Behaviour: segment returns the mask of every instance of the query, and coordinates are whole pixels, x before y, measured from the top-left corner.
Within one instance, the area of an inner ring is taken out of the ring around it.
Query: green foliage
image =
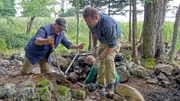
[[[83,91],[77,90],[79,91],[75,91],[73,95],[75,98],[81,100],[85,99],[85,93],[86,95],[85,91]]]
[[[45,87],[49,85],[49,82],[46,80],[40,80],[38,84],[42,87]]]
[[[8,50],[9,49],[18,48],[24,47],[28,40],[29,40],[30,36],[26,34],[20,34],[14,33],[10,30],[2,29],[4,30],[0,30],[0,34],[1,38],[3,38],[5,41],[7,45]]]
[[[0,38],[0,52],[6,52],[7,51],[7,47],[4,39],[2,38]]]
[[[59,15],[59,16],[64,17],[68,17],[77,15],[76,14],[76,8],[69,8],[67,11]]]
[[[145,58],[144,66],[145,68],[150,69],[154,69],[155,64],[155,60],[152,58],[147,58],[146,60]]]
[[[57,90],[59,95],[68,96],[69,96],[70,92],[70,89],[65,86],[60,86],[60,88],[59,86]]]
[[[152,3],[154,1],[150,0],[145,0],[145,3]]]
[[[4,6],[3,2],[4,1],[0,0],[0,8],[3,8]]]
[[[39,94],[40,96],[44,95],[47,91],[47,88],[43,87],[41,88],[39,88]]]
[[[55,0],[23,0],[21,4],[23,9],[23,16],[42,16],[40,17],[45,16],[50,16],[51,14],[51,13],[55,12],[55,7],[54,7],[57,3],[57,1]]]
[[[0,0],[0,16],[2,17],[11,16],[15,16],[16,11],[14,7],[15,3],[14,5],[14,0]]]
[[[32,35],[34,35],[39,28],[41,26],[46,24],[53,23],[56,18],[42,17],[36,17],[35,21],[34,19],[34,24],[32,30],[33,34],[31,35],[23,34],[26,33],[26,24],[29,20],[29,18],[25,17],[7,17],[5,18],[0,18],[0,37],[4,39],[6,43],[7,47],[7,48],[11,49],[16,48],[23,48],[26,44]],[[67,31],[65,34],[68,40],[74,43],[76,43],[76,25],[77,23],[75,17],[68,17],[64,18],[67,20]],[[80,18],[80,29],[78,37],[79,43],[84,42],[85,44],[85,48],[82,50],[87,50],[88,46],[88,36],[89,30],[83,18]],[[165,22],[163,28],[164,37],[164,41],[172,42],[173,32],[173,27],[174,23],[172,22]],[[129,23],[127,22],[121,22],[119,23],[122,30],[123,38],[125,40],[129,39],[128,38],[129,32]],[[68,54],[73,51],[71,50],[67,50],[64,46],[60,45],[59,45],[56,50],[57,50],[57,53],[66,53]],[[143,22],[138,22],[137,25],[137,38],[139,39],[141,35],[142,28]],[[180,35],[177,37],[179,38],[176,46],[176,49],[180,49]],[[21,38],[17,38],[20,37],[21,35]],[[180,33],[180,32],[178,33],[179,35]],[[14,44],[19,44],[17,45]],[[131,54],[130,52],[129,54]],[[20,41],[17,41],[18,40]]]

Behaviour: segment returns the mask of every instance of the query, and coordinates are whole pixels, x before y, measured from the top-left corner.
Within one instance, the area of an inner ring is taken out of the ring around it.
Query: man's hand
[[[95,61],[94,66],[95,68],[99,69],[100,67],[101,60],[100,60],[98,56]]]
[[[84,47],[84,43],[82,43],[78,45],[77,48],[78,49],[83,49]]]
[[[52,35],[48,37],[47,40],[47,41],[49,44],[54,43],[54,35],[53,37]]]
[[[98,47],[96,46],[97,47],[92,47],[91,52],[94,57],[97,57],[98,55]]]

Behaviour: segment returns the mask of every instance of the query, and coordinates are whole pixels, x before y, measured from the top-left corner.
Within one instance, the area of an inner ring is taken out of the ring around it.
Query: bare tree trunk
[[[110,0],[109,0],[108,5],[108,15],[110,15]]]
[[[130,4],[129,13],[129,41],[131,44],[132,36],[132,32],[131,34],[132,29],[131,25],[132,27],[131,23],[132,24],[131,20],[132,22],[131,17],[132,5],[132,0],[130,0]]]
[[[61,13],[64,14],[64,6],[65,0],[61,0]]]
[[[178,32],[180,25],[180,4],[178,10],[176,14],[176,19],[174,24],[174,28],[173,37],[171,48],[170,52],[168,56],[169,56],[169,61],[174,62],[174,58],[176,45],[178,36]]]
[[[133,45],[133,50],[132,57],[135,58],[137,57],[137,50],[136,46],[137,34],[137,15],[136,4],[136,0],[133,0],[133,39],[132,37],[133,41],[132,45],[133,43],[132,47]]]
[[[76,5],[77,13],[76,11],[77,19],[77,33],[76,44],[78,44],[78,40],[79,30],[79,0],[77,0]]]
[[[164,51],[165,53],[164,46],[164,39],[163,30],[163,26],[165,18],[165,14],[166,0],[161,0],[159,3],[159,7],[158,11],[159,13],[157,19],[159,22],[157,26],[157,30],[156,33],[157,31],[156,44],[156,49],[155,47],[156,51],[155,56],[156,58],[160,58],[161,60],[165,60]]]
[[[156,50],[157,44],[156,46],[157,39],[159,44],[160,43],[162,45],[163,36],[162,33],[162,28],[164,20],[164,12],[163,14],[164,10],[163,10],[164,8],[165,0],[153,0],[152,3],[145,3],[145,8],[144,19],[142,35],[143,35],[143,57],[146,58],[154,58],[156,53],[156,51],[157,49],[162,50],[164,49],[160,49],[163,47],[158,47]],[[158,38],[158,39],[155,38],[159,37]]]
[[[29,23],[28,22],[26,34],[28,34],[32,33],[32,27],[35,17],[36,16],[32,16]]]

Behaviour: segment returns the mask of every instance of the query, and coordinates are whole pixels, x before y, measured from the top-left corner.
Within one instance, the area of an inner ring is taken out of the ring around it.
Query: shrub
[[[7,48],[5,40],[2,38],[0,38],[0,52],[6,52],[7,50]]]
[[[21,34],[13,33],[13,31],[2,29],[4,30],[0,30],[0,34],[1,38],[3,38],[5,41],[7,45],[7,47],[8,49],[21,48],[25,46],[25,45],[28,41],[30,37],[30,35],[25,34]]]

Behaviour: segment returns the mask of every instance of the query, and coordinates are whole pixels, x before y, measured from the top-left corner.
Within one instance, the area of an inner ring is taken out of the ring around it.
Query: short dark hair
[[[83,17],[85,18],[89,16],[93,19],[96,17],[94,16],[99,16],[99,13],[95,8],[91,7],[86,7],[83,11]]]

